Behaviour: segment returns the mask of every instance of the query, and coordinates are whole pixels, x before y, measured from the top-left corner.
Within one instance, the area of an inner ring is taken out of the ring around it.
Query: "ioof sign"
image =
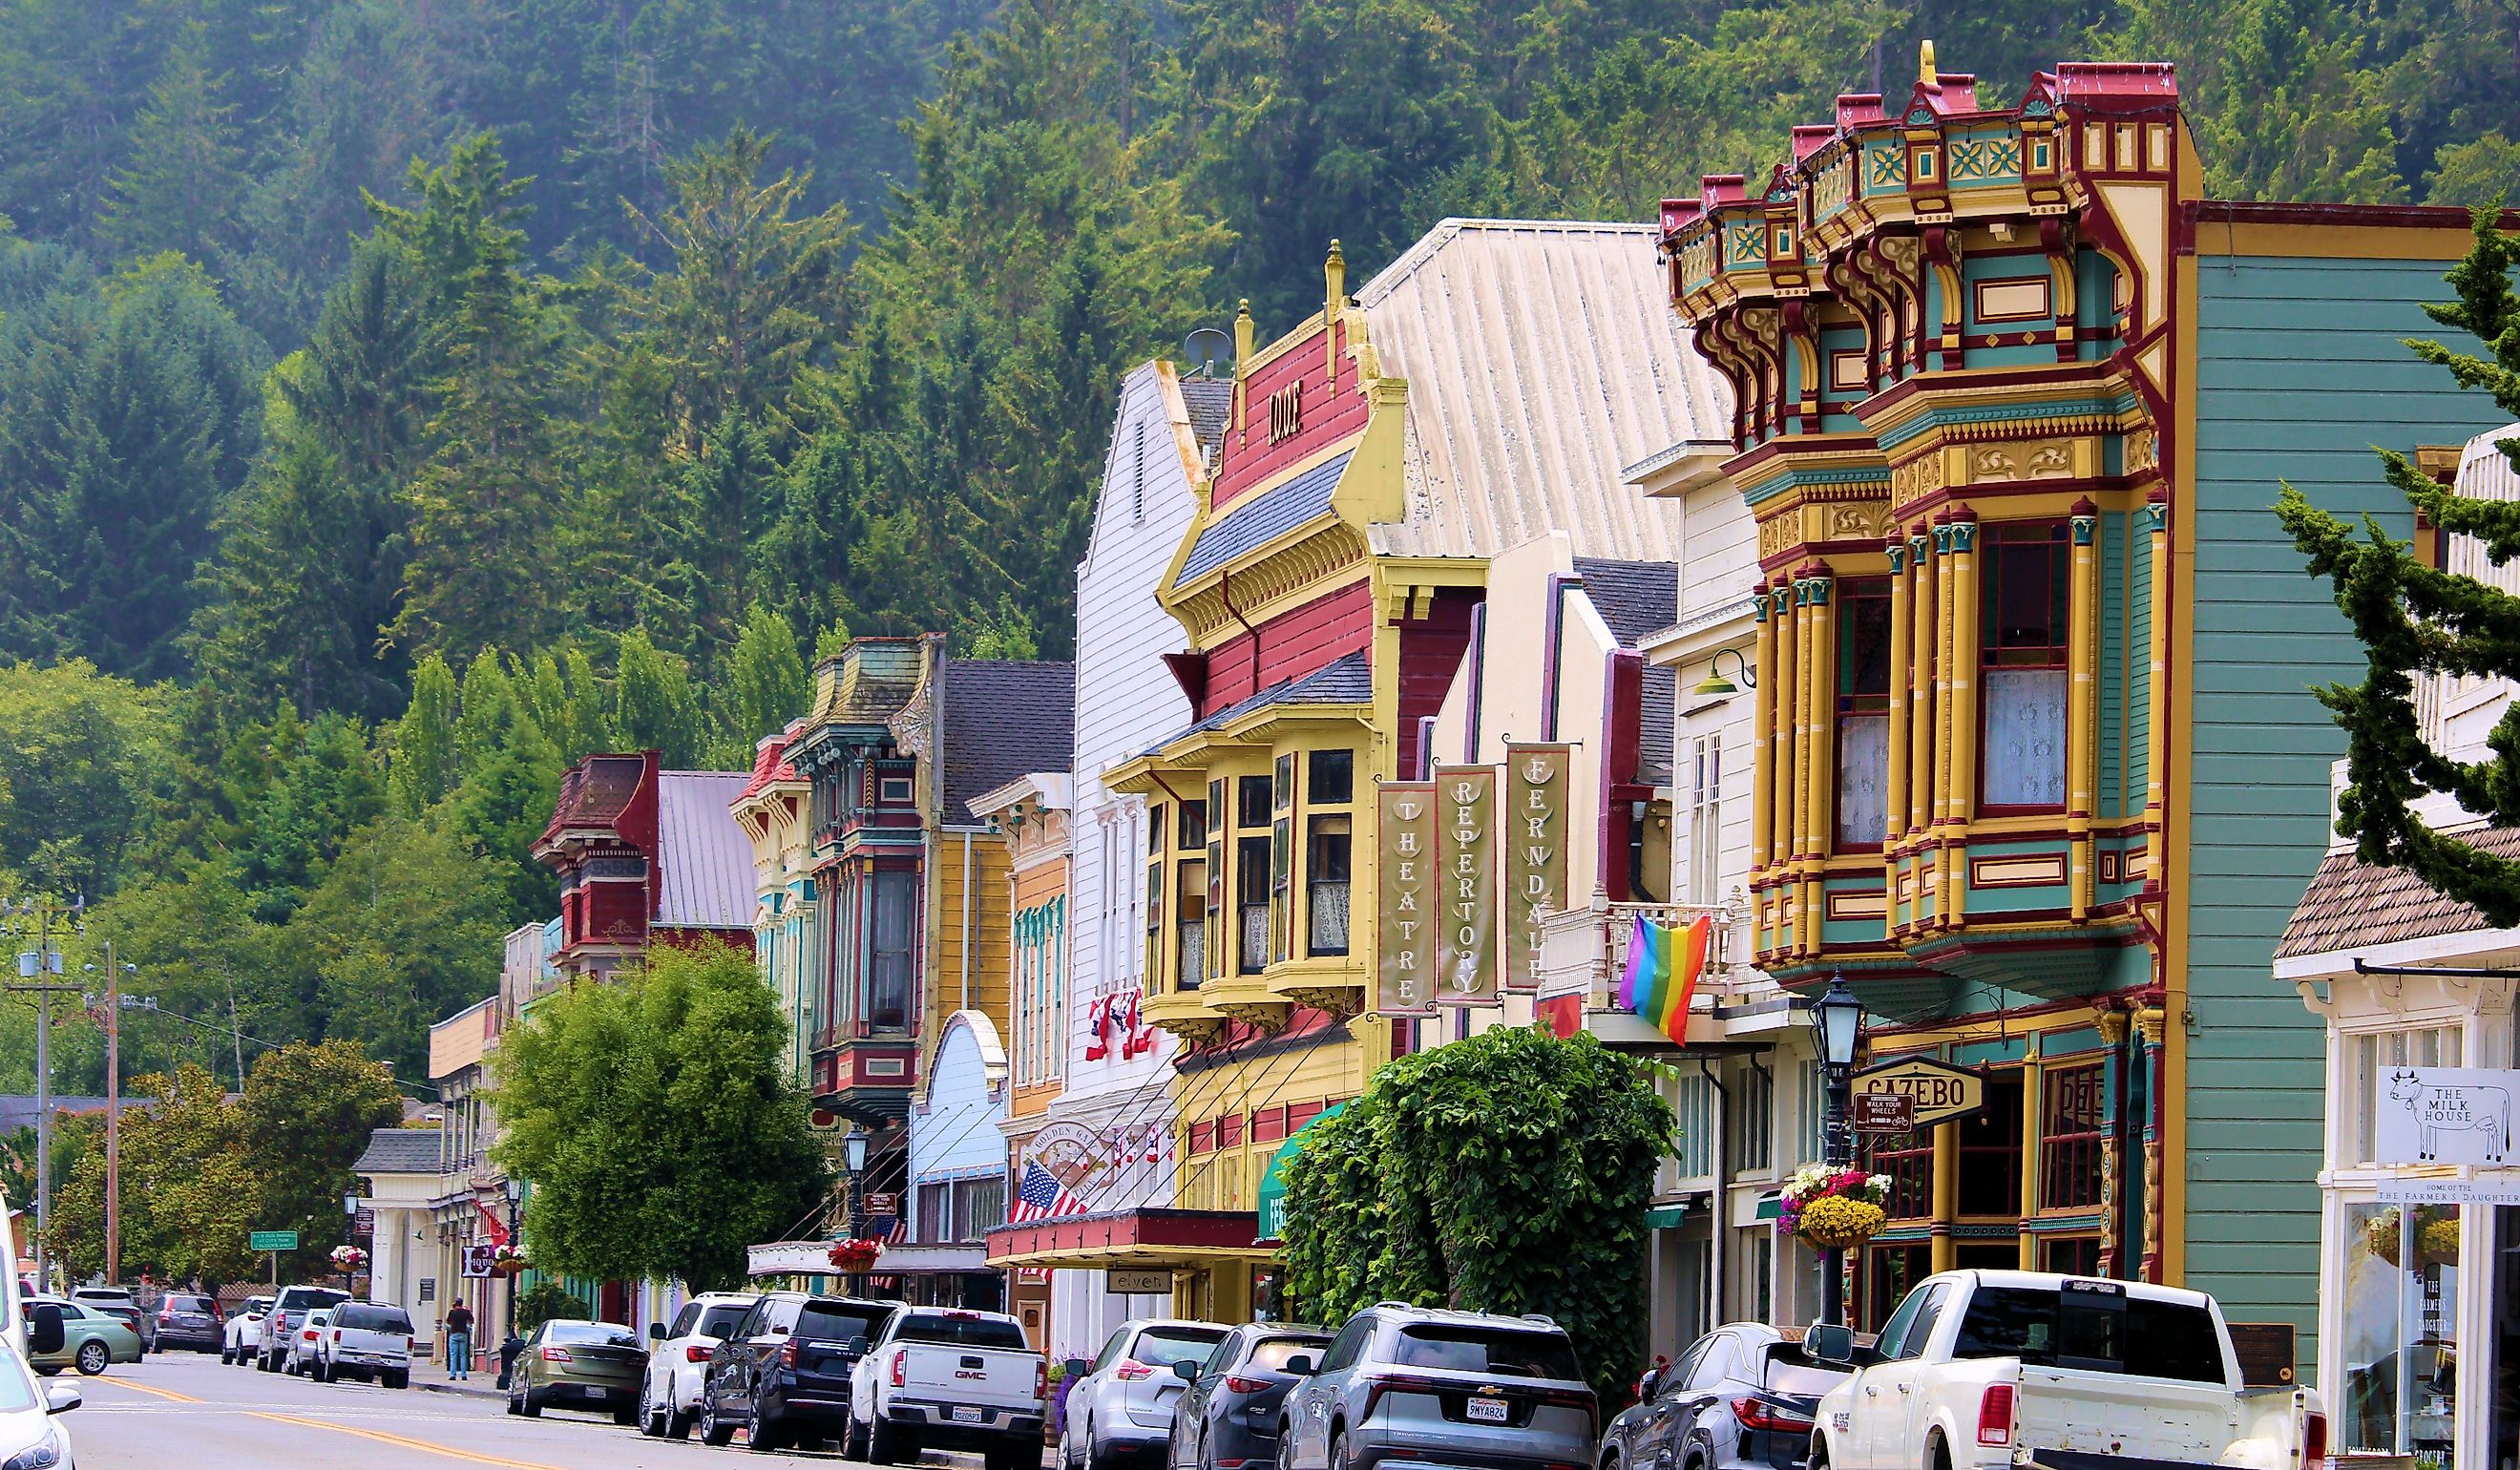
[[[2520,1071],[2400,1066],[2383,1072],[2374,1104],[2375,1162],[2385,1166],[2451,1164],[2497,1166],[2506,1163],[2512,1150],[2513,1097],[2520,1092]]]
[[[1912,1132],[1915,1126],[1915,1098],[1909,1093],[1890,1091],[1860,1091],[1853,1094],[1851,1120],[1855,1132],[1892,1134]]]
[[[1868,1094],[1883,1093],[1908,1097],[1913,1109],[1911,1128],[1923,1128],[1973,1116],[1985,1107],[1985,1082],[1979,1073],[1922,1056],[1892,1060],[1856,1073],[1853,1079],[1855,1106],[1861,1109]]]

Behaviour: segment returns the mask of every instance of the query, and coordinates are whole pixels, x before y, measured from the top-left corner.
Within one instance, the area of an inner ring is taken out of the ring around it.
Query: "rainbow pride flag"
[[[1676,1043],[1685,1046],[1690,1003],[1696,983],[1705,969],[1711,946],[1711,916],[1703,915],[1679,928],[1657,923],[1639,913],[1631,938],[1619,994],[1620,1004],[1656,1027]]]

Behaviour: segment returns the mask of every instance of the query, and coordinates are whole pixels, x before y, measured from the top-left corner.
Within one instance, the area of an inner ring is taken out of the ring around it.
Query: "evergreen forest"
[[[1922,38],[2001,97],[2057,59],[2175,60],[2213,189],[2226,197],[2476,203],[2520,194],[2520,6],[2498,0],[0,0],[0,892],[82,899],[87,947],[112,937],[161,1012],[136,1024],[137,1066],[240,1072],[244,1047],[351,1037],[417,1075],[428,1022],[490,992],[505,931],[552,912],[549,879],[527,856],[566,762],[593,748],[657,746],[674,764],[735,766],[803,706],[812,660],[847,635],[947,629],[966,652],[1058,656],[1069,650],[1073,577],[1121,374],[1249,299],[1265,338],[1312,310],[1333,236],[1361,281],[1447,214],[1640,218],[1705,170],[1766,174],[1793,123],[1825,117],[1837,91],[1903,87]],[[0,1005],[0,1091],[29,1085],[32,1016]],[[61,1047],[69,1081],[98,1073],[92,1038]]]

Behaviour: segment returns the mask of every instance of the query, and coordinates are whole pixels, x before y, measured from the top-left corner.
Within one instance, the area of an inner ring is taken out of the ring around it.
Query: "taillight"
[[[412,1336],[406,1336],[406,1353],[409,1354],[416,1352],[416,1338]]]
[[[1049,1384],[1046,1359],[1036,1363],[1036,1383],[1034,1394],[1036,1399],[1047,1400],[1049,1393]]]
[[[311,1342],[316,1341],[318,1336],[317,1332],[311,1329],[302,1330],[300,1335],[302,1341]]]
[[[2315,1470],[2326,1460],[2328,1448],[2328,1426],[2326,1416],[2318,1412],[2310,1412],[2305,1417],[2303,1448],[2303,1470]]]
[[[1256,1394],[1272,1386],[1269,1380],[1252,1378],[1229,1374],[1224,1378],[1224,1384],[1228,1391],[1237,1394]]]
[[[170,1306],[161,1309],[158,1314],[158,1320],[162,1323],[173,1321],[173,1312]]]
[[[1122,1381],[1135,1381],[1149,1378],[1154,1374],[1154,1368],[1132,1359],[1124,1359],[1115,1368],[1115,1376]]]
[[[1755,1397],[1742,1397],[1732,1401],[1731,1405],[1735,1419],[1742,1428],[1763,1431],[1794,1433],[1807,1433],[1815,1427],[1813,1421]]]
[[[799,1358],[799,1344],[792,1337],[780,1348],[779,1362],[784,1366],[792,1368],[797,1365]]]
[[[341,1339],[341,1331],[338,1327],[331,1330],[331,1338],[334,1343],[338,1344]]]
[[[573,1362],[573,1355],[563,1347],[548,1346],[541,1350],[541,1355],[544,1360],[554,1362]]]
[[[2014,1403],[2014,1387],[2007,1382],[1989,1385],[1982,1393],[1977,1431],[1977,1443],[1982,1446],[2001,1447],[2010,1444]]]
[[[711,1360],[713,1348],[706,1344],[693,1344],[686,1347],[686,1361],[691,1362],[706,1362]]]
[[[905,1386],[906,1374],[906,1351],[895,1354],[889,1367],[889,1385],[894,1388],[901,1388]]]

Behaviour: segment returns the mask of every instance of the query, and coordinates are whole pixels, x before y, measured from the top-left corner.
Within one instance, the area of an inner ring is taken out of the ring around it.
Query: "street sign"
[[[865,1197],[864,1213],[870,1217],[897,1217],[899,1213],[899,1198],[896,1192],[870,1192]]]
[[[1133,1295],[1170,1294],[1176,1285],[1173,1271],[1157,1270],[1112,1270],[1107,1272],[1107,1289],[1113,1293]]]
[[[476,1243],[466,1246],[464,1254],[464,1275],[472,1278],[485,1278],[491,1276],[494,1272],[496,1247],[488,1244]]]
[[[1859,1091],[1852,1095],[1852,1125],[1858,1134],[1895,1134],[1911,1132],[1915,1128],[1915,1098],[1908,1093],[1888,1091]]]
[[[2520,1091],[2520,1071],[2408,1066],[2390,1068],[2375,1084],[2373,1139],[2376,1163],[2385,1166],[2469,1165],[2499,1166],[2512,1161],[2513,1095]]]
[[[1912,1128],[1925,1128],[1973,1116],[1985,1107],[1985,1082],[1980,1073],[1922,1056],[1912,1056],[1883,1063],[1856,1073],[1852,1081],[1855,1104],[1860,1111],[1868,1094],[1883,1093],[1908,1097],[1912,1105]]]
[[[297,1250],[299,1244],[299,1232],[292,1230],[255,1230],[248,1233],[248,1250],[256,1252],[286,1252]]]

